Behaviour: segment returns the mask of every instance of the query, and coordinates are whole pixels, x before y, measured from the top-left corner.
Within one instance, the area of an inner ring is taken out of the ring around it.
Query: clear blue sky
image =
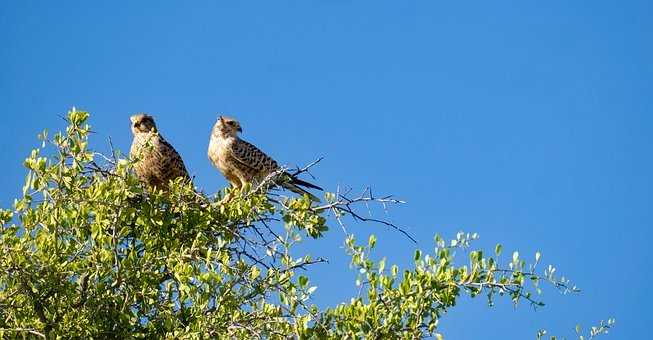
[[[205,157],[209,131],[219,112],[240,118],[246,137],[283,163],[304,164],[323,154],[326,158],[315,171],[320,185],[333,190],[338,184],[360,188],[371,184],[377,193],[394,193],[410,204],[390,211],[389,218],[409,228],[423,250],[431,250],[434,232],[452,236],[460,229],[478,232],[482,238],[478,245],[491,250],[496,242],[527,255],[541,249],[544,264],[553,263],[584,290],[578,296],[561,296],[550,289],[545,291],[546,307],[535,312],[525,304],[516,310],[506,301],[489,310],[483,298],[463,301],[441,320],[442,330],[449,339],[530,339],[541,326],[570,336],[577,321],[586,326],[602,318],[616,317],[618,324],[610,339],[645,338],[653,320],[651,292],[652,180],[653,7],[650,1],[345,1],[192,1],[183,6],[178,1],[4,1],[0,2],[0,109],[2,113],[0,161],[4,164],[0,202],[6,208],[20,191],[25,173],[20,162],[37,143],[36,134],[47,126],[51,131],[64,127],[58,116],[73,106],[93,112],[94,146],[103,151],[110,135],[118,149],[127,150],[131,140],[128,115],[143,110],[156,116],[161,131],[183,156],[199,187],[211,193],[226,183]],[[308,242],[306,248],[314,255],[328,256],[332,263],[315,268],[314,280],[319,286],[316,302],[323,307],[347,300],[356,290],[341,247],[344,234],[337,228],[324,239]],[[390,261],[408,265],[415,246],[396,233],[377,226],[351,225],[350,229],[363,237],[372,230],[379,235],[379,252],[388,255]]]

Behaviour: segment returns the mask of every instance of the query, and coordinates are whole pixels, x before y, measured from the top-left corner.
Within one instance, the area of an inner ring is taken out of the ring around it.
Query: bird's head
[[[236,137],[239,132],[243,132],[239,122],[236,119],[224,116],[220,116],[217,121],[215,125],[214,124],[213,134],[218,135],[224,137]]]
[[[130,117],[132,125],[131,127],[133,134],[143,133],[156,132],[156,126],[153,117],[149,115],[145,114],[137,114]]]

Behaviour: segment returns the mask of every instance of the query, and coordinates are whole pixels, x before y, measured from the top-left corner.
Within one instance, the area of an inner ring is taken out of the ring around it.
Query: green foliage
[[[449,308],[454,306],[462,292],[472,297],[485,293],[491,306],[496,295],[508,295],[516,305],[522,298],[537,306],[543,306],[543,303],[533,299],[533,292],[528,290],[527,281],[532,289],[540,293],[539,284],[542,281],[550,282],[565,292],[576,291],[576,287],[569,287],[568,281],[559,280],[551,275],[547,277],[536,275],[535,270],[537,262],[525,270],[526,264],[515,251],[508,269],[501,269],[496,258],[484,256],[482,251],[470,251],[468,264],[457,266],[454,263],[455,250],[469,247],[470,242],[478,238],[476,234],[466,234],[461,232],[448,245],[437,235],[433,254],[424,255],[421,251],[417,250],[414,257],[415,270],[405,270],[400,274],[397,266],[392,266],[389,274],[385,272],[386,264],[385,258],[377,263],[370,259],[370,254],[375,246],[376,238],[371,236],[366,247],[357,245],[353,236],[349,236],[346,241],[348,251],[352,258],[352,264],[360,273],[356,283],[366,290],[366,295],[353,298],[350,304],[343,304],[332,310],[328,310],[320,325],[325,334],[332,337],[367,338],[394,338],[399,337],[409,339],[430,335],[440,336],[436,331],[440,318]]]
[[[42,147],[34,150],[24,163],[28,171],[22,197],[16,200],[12,209],[0,210],[0,246],[4,255],[0,258],[0,337],[85,338],[284,338],[413,338],[431,335],[442,338],[436,330],[442,316],[464,294],[474,297],[484,294],[491,305],[496,297],[506,295],[516,304],[523,299],[538,307],[544,304],[533,297],[541,293],[540,283],[547,282],[565,293],[578,290],[566,280],[555,277],[555,267],[548,266],[542,275],[535,274],[541,254],[528,266],[516,251],[506,266],[500,266],[501,245],[495,247],[496,258],[471,250],[467,264],[455,264],[456,250],[464,251],[479,235],[460,233],[448,243],[436,235],[433,252],[415,251],[415,268],[401,270],[395,265],[388,267],[385,259],[376,262],[369,257],[377,242],[375,235],[369,238],[366,247],[357,244],[353,235],[348,235],[345,244],[357,272],[360,293],[349,302],[321,311],[309,301],[317,289],[303,270],[326,260],[306,254],[297,257],[292,248],[305,237],[320,238],[327,230],[327,217],[331,213],[340,224],[346,215],[359,219],[354,211],[356,204],[387,203],[387,198],[362,197],[353,200],[338,194],[326,193],[327,206],[314,207],[308,197],[270,199],[264,190],[223,191],[212,197],[198,192],[190,184],[180,181],[173,183],[168,191],[152,191],[142,186],[132,174],[131,160],[103,156],[88,149],[89,113],[73,110],[68,115],[69,127],[49,140],[47,132],[41,133]]]
[[[585,334],[582,329],[581,325],[577,325],[575,328],[576,334],[579,340],[590,340],[595,338],[601,335],[608,334],[610,329],[611,329],[617,321],[612,318],[605,321],[601,320],[598,326],[593,326],[589,329],[589,333]],[[539,330],[536,336],[536,339],[539,340],[543,339],[547,332],[546,330]],[[559,337],[554,336],[550,336],[550,340],[555,340]]]

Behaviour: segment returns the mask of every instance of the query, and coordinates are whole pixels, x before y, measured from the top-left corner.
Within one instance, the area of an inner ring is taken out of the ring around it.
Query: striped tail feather
[[[318,190],[323,191],[323,188],[320,187],[311,183],[304,181],[298,178],[291,175],[290,176],[290,182],[296,185],[304,187]]]
[[[309,192],[303,188],[308,188],[322,191],[324,190],[320,187],[311,183],[304,181],[286,172],[283,177],[283,181],[281,184],[282,187],[286,189],[301,195],[305,194],[309,196],[311,200],[317,202],[322,202],[319,198]]]
[[[311,200],[315,202],[321,202],[321,200],[317,197],[304,189],[291,182],[285,182],[280,185],[284,188],[300,195],[308,195]]]

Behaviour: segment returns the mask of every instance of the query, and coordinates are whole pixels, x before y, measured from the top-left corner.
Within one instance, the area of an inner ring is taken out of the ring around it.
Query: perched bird
[[[165,190],[167,189],[170,181],[180,177],[190,179],[182,158],[172,146],[161,135],[158,131],[152,116],[145,114],[138,114],[130,117],[132,125],[133,140],[130,151],[130,158],[136,160],[134,166],[136,174],[140,181],[151,187],[156,187]]]
[[[208,151],[208,157],[216,168],[220,170],[232,187],[241,188],[247,183],[258,184],[272,173],[280,170],[277,162],[253,145],[239,138],[238,134],[242,129],[238,121],[232,118],[220,116],[214,126],[212,130]],[[320,200],[316,197],[299,186],[320,190],[322,188],[299,179],[286,172],[281,172],[277,184],[289,190],[302,195],[306,194],[314,201]]]

